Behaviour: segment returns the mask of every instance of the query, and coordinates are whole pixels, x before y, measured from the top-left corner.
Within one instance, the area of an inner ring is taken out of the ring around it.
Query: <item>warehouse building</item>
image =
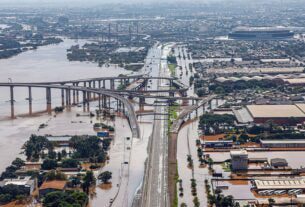
[[[289,178],[285,178],[281,179],[279,178],[271,179],[273,178],[269,178],[267,179],[258,179],[254,181],[255,185],[255,187],[259,190],[279,190],[298,189],[305,189],[305,180],[300,178],[292,178],[294,179]]]
[[[205,146],[203,147],[210,148],[225,148],[232,147],[233,145],[233,141],[231,140],[220,140],[218,141],[204,141],[203,145]]]
[[[305,148],[305,139],[291,139],[287,140],[260,140],[261,147],[266,148]]]
[[[254,123],[260,124],[264,124],[268,121],[272,121],[277,124],[290,124],[294,125],[296,121],[296,123],[301,123],[305,121],[305,114],[301,106],[305,104],[299,104],[297,105],[247,105],[246,107],[248,111],[253,119]],[[303,107],[304,109],[305,111],[305,107]]]

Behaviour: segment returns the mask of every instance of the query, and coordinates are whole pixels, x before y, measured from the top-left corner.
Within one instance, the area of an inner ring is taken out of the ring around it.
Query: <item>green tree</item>
[[[79,164],[79,162],[75,159],[66,159],[62,161],[61,167],[64,168],[77,168]]]
[[[102,173],[98,176],[98,179],[102,181],[104,183],[108,183],[109,181],[112,177],[112,173],[108,171],[106,171]]]
[[[22,159],[18,158],[16,158],[12,163],[12,165],[16,166],[19,170],[23,165],[24,167],[25,163]]]
[[[57,161],[52,159],[48,159],[44,160],[41,166],[42,169],[45,170],[49,170],[56,169],[57,165]]]
[[[95,185],[96,181],[96,180],[92,171],[87,171],[85,176],[84,176],[82,185],[83,191],[87,193],[88,195],[89,193],[89,188],[93,185]]]

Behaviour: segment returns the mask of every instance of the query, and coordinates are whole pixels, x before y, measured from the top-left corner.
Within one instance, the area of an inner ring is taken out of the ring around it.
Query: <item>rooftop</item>
[[[70,141],[72,137],[70,136],[48,136],[46,137],[48,141],[53,142],[66,142]]]
[[[287,178],[283,179],[268,179],[264,180],[260,179],[261,180],[255,180],[255,182],[257,189],[261,190],[268,189],[305,189],[305,180],[303,179],[298,179],[300,178],[292,179]]]
[[[67,182],[65,181],[57,180],[53,180],[55,181],[47,181],[43,182],[43,183],[40,188],[40,190],[47,189],[54,189],[63,190],[65,187]]]
[[[30,176],[26,176],[24,177],[20,177],[13,179],[4,179],[4,180],[0,182],[0,186],[3,186],[11,184],[16,185],[22,185],[20,186],[30,185],[35,182],[33,181],[35,180],[32,180]]]
[[[233,151],[230,151],[231,158],[233,156],[247,156],[248,154],[246,150],[237,150]]]
[[[288,29],[284,27],[249,27],[243,26],[245,27],[238,27],[233,30],[239,32],[237,31],[250,32],[263,32],[267,31],[265,32],[276,31],[285,31],[289,30],[288,31],[290,30]]]
[[[275,144],[279,143],[284,144],[294,144],[303,143],[301,144],[305,143],[305,139],[289,139],[285,140],[260,140],[261,143],[266,144]]]
[[[305,117],[305,116],[304,112],[299,109],[296,105],[247,105],[247,109],[248,109],[250,113],[253,118],[270,118],[268,117],[274,118],[278,118],[297,117]]]

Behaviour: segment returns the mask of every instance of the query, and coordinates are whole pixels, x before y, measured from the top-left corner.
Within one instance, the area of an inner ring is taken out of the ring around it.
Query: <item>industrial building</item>
[[[246,150],[241,150],[237,151],[231,151],[230,153],[231,159],[231,163],[232,169],[233,171],[238,170],[247,170],[248,168],[248,154]]]
[[[219,140],[217,141],[204,141],[203,145],[205,146],[203,147],[210,148],[223,148],[232,147],[233,143],[233,141],[231,140]]]
[[[237,27],[229,34],[229,38],[233,39],[252,40],[261,40],[280,39],[286,39],[293,38],[294,34],[295,33],[289,30],[290,29],[275,27]]]
[[[302,104],[297,104],[299,105],[247,105],[246,108],[250,114],[253,119],[254,123],[261,124],[263,124],[270,120],[277,124],[295,124],[295,122],[300,123],[304,122],[305,120],[305,114],[303,110],[301,109],[305,108]]]
[[[261,147],[266,148],[305,148],[305,140],[303,139],[290,139],[288,140],[260,140]]]
[[[267,179],[260,179],[254,180],[255,186],[257,189],[258,190],[279,190],[298,189],[305,189],[305,180],[300,178],[296,178],[290,179],[292,178],[286,178],[282,179],[278,178],[272,179],[273,178],[269,178]]]

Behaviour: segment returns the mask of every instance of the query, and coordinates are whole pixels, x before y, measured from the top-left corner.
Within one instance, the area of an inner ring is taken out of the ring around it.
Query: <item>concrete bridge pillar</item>
[[[118,100],[118,111],[121,111],[121,106],[122,104],[120,100]]]
[[[46,98],[47,108],[47,112],[50,116],[52,113],[51,98],[51,88],[47,87],[46,90]]]
[[[79,91],[77,89],[76,94],[76,101],[78,105],[79,102]],[[80,83],[76,83],[77,88],[78,86],[78,84]]]
[[[89,113],[90,109],[90,101],[91,93],[89,92],[87,92],[87,110]]]
[[[96,86],[96,81],[93,81],[93,87],[95,90]],[[96,98],[96,93],[94,93],[93,95],[94,101]]]
[[[219,99],[216,99],[216,105],[218,108],[219,103]]]
[[[64,97],[65,99],[64,93],[64,89],[61,89],[61,98],[62,106],[63,108],[65,106],[65,102]]]
[[[111,98],[112,97],[108,96],[108,107],[109,111],[111,107]]]
[[[123,114],[125,114],[125,106],[123,102],[122,105]]]
[[[65,96],[66,100],[66,106],[69,110],[70,107],[69,102],[69,89],[66,89],[66,98]]]
[[[111,79],[110,82],[110,89],[113,90],[115,89],[115,84],[114,79]]]
[[[107,106],[107,102],[106,97],[104,94],[102,97],[102,107],[105,109]]]
[[[98,87],[100,90],[101,86],[101,81],[99,79],[98,83]]]
[[[89,81],[89,88],[92,88],[92,81]],[[89,95],[88,100],[90,101],[92,97],[90,92],[89,94],[88,92]]]
[[[14,119],[15,118],[14,107],[14,87],[12,86],[10,86],[10,98],[11,112],[11,118]]]
[[[83,101],[83,110],[85,113],[86,109],[86,92],[84,91],[82,91]]]
[[[29,115],[32,115],[32,88],[30,87],[28,87],[29,95],[28,99],[29,103]]]
[[[98,94],[98,100],[99,112],[101,111],[101,94]]]
[[[72,102],[71,99],[72,101],[71,96],[71,89],[68,89],[68,95],[69,105],[71,108]]]
[[[105,85],[105,80],[103,80],[103,87],[105,90],[106,85],[105,87],[106,83]]]
[[[76,103],[76,92],[77,91],[73,90],[73,105],[77,104]],[[74,88],[76,86],[74,82],[73,85]]]

